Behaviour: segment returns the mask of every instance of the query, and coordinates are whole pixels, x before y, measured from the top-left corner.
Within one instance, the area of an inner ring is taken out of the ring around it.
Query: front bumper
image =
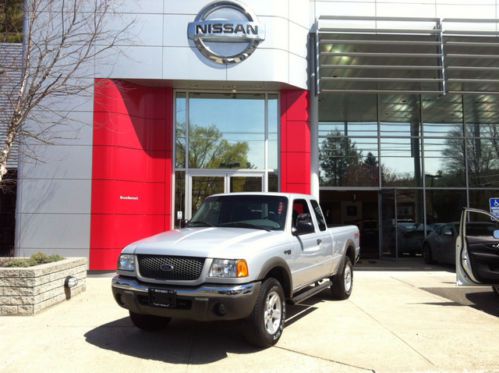
[[[133,312],[166,317],[181,318],[201,321],[242,319],[249,316],[253,309],[258,295],[261,283],[257,282],[237,285],[225,285],[207,284],[197,287],[151,285],[138,281],[134,278],[130,278],[117,275],[112,280],[112,289],[115,300],[121,306]],[[172,307],[160,307],[150,304],[149,288],[174,290],[176,294],[176,305]]]

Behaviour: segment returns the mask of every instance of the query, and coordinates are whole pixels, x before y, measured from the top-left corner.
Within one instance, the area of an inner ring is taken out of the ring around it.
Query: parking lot
[[[425,272],[412,267],[404,270],[374,267],[365,262],[355,274],[354,292],[348,301],[332,301],[327,291],[307,301],[303,306],[289,306],[285,332],[277,345],[265,350],[257,350],[247,345],[240,335],[238,322],[199,323],[174,320],[166,331],[149,334],[139,331],[131,325],[126,311],[115,304],[110,292],[110,275],[90,276],[87,283],[87,291],[68,302],[45,311],[34,317],[0,317],[0,372],[48,371],[53,372],[109,372],[166,371],[170,372],[205,371],[331,372],[472,371],[499,371],[499,300],[488,287],[459,289],[454,286],[455,275],[447,268],[431,268]]]

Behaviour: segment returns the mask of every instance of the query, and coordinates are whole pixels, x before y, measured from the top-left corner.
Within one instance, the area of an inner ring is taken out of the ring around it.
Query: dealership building
[[[89,257],[90,270],[113,270],[122,247],[136,240],[177,227],[182,219],[189,219],[207,195],[224,192],[267,191],[310,193],[318,197],[329,225],[358,224],[361,234],[361,256],[365,258],[396,258],[419,251],[425,236],[438,224],[456,222],[464,206],[488,209],[489,198],[499,196],[499,8],[495,0],[302,0],[190,1],[126,0],[110,18],[116,28],[134,20],[126,41],[107,51],[90,67],[93,84],[91,95],[70,96],[53,104],[50,114],[63,112],[68,122],[54,129],[55,145],[33,145],[37,160],[22,155],[19,160],[16,223],[16,255],[29,255],[37,251]]]

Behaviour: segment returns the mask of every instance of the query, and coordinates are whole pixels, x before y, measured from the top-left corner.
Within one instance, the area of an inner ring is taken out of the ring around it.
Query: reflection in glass
[[[278,167],[278,130],[280,121],[278,105],[279,103],[278,99],[278,95],[272,94],[268,96],[267,107],[268,129],[268,169],[272,170],[277,171]]]
[[[191,93],[189,100],[189,168],[226,168],[249,169],[264,169],[265,118],[265,96],[261,94],[253,94]]]
[[[185,171],[175,171],[175,202],[174,215],[175,213],[174,222],[174,226],[179,229],[181,220],[186,219],[185,208]],[[180,212],[181,213],[181,217],[177,214]]]
[[[421,173],[421,148],[419,135],[420,131],[420,125],[419,121],[414,121],[410,123],[404,123],[388,122],[380,124],[380,156],[382,164],[382,186],[401,186],[405,187],[412,186],[422,186]]]
[[[499,189],[494,190],[470,190],[469,195],[469,207],[489,211],[489,202],[490,198],[499,198]]]
[[[230,193],[237,192],[262,192],[262,177],[242,176],[232,176],[230,179]]]
[[[224,192],[224,177],[212,176],[192,176],[192,216],[197,211],[206,197],[210,195]]]
[[[379,183],[379,170],[377,144],[377,125],[372,123],[346,123],[320,123],[319,128],[319,148],[320,182],[322,186],[377,186]]]
[[[185,159],[186,137],[186,93],[180,92],[176,94],[175,107],[176,112],[175,115],[176,126],[175,129],[175,137],[176,157],[175,168],[185,168]]]
[[[422,100],[423,104],[422,110],[424,146],[425,184],[427,188],[444,187],[462,187],[466,186],[465,155],[463,133],[463,117],[462,98],[458,95],[450,95],[442,97],[423,96]]]
[[[458,222],[463,208],[466,207],[466,192],[463,190],[432,190],[426,192],[426,217],[427,223],[430,228],[435,224]]]
[[[278,178],[277,174],[275,173],[269,173],[268,176],[268,191],[271,192],[277,192],[279,191]]]

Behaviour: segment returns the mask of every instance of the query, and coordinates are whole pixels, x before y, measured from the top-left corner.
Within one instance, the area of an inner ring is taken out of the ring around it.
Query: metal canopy
[[[455,94],[476,94],[499,95],[499,36],[498,27],[499,19],[449,19],[427,18],[374,17],[322,16],[317,20],[315,32],[310,34],[310,44],[312,51],[312,80],[316,93],[343,93],[434,94],[438,95]]]

